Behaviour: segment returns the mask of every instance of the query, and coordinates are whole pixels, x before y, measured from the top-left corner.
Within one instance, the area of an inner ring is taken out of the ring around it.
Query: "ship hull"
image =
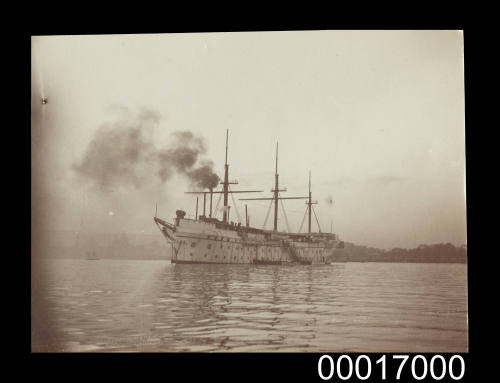
[[[249,234],[243,230],[225,230],[205,222],[194,220],[183,220],[180,225],[174,226],[156,218],[155,220],[160,230],[171,247],[172,251],[171,262],[181,264],[244,264],[267,265],[330,264],[334,259],[334,254],[336,250],[335,243],[324,241],[290,241],[286,235],[281,235],[279,239],[273,239],[268,235],[258,233],[253,235]]]

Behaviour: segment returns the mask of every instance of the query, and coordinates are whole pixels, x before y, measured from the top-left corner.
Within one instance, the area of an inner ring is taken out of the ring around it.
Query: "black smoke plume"
[[[149,110],[143,110],[133,118],[123,119],[101,126],[87,147],[82,160],[72,165],[73,169],[81,176],[92,181],[103,190],[110,188],[133,186],[137,188],[157,177],[161,182],[165,182],[175,173],[185,176],[193,186],[205,189],[215,188],[218,184],[219,178],[213,171],[213,162],[201,158],[206,152],[206,147],[203,139],[187,131],[173,132],[170,136],[167,144],[161,147],[157,147],[152,137],[152,131],[160,120],[159,114]]]
[[[220,180],[218,176],[212,172],[213,167],[213,163],[210,161],[204,161],[198,168],[191,170],[187,172],[188,177],[190,178],[193,184],[201,188],[213,189],[216,188]]]

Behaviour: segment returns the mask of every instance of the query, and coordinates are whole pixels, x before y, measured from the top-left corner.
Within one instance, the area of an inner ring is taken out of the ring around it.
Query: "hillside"
[[[362,246],[358,246],[351,243],[345,243],[344,250],[335,257],[337,262],[382,262],[433,263],[467,263],[466,255],[467,251],[466,246],[456,247],[449,243],[444,244],[421,245],[416,248],[412,249],[394,248],[390,250],[384,250]]]

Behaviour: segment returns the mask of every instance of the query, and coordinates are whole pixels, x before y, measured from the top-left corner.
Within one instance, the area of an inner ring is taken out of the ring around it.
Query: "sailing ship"
[[[172,223],[157,217],[157,210],[155,214],[154,221],[172,249],[171,263],[206,264],[210,263],[239,264],[286,265],[299,264],[328,264],[334,260],[336,252],[343,248],[343,242],[339,240],[336,234],[321,232],[318,220],[313,205],[319,203],[312,200],[310,172],[309,176],[309,196],[281,197],[280,193],[287,190],[279,188],[278,162],[278,145],[276,145],[276,159],[275,184],[272,190],[273,196],[269,198],[242,198],[241,201],[270,200],[269,209],[264,224],[267,220],[271,206],[274,206],[274,226],[272,231],[250,226],[247,207],[245,204],[245,224],[229,222],[229,214],[231,206],[228,204],[229,194],[232,198],[234,207],[236,205],[233,194],[263,192],[259,190],[230,190],[229,185],[238,183],[229,181],[229,166],[227,161],[228,149],[228,131],[226,131],[226,148],[224,180],[220,182],[222,190],[197,191],[185,192],[192,194],[204,194],[203,215],[198,216],[198,197],[196,201],[196,213],[194,219],[186,217],[186,212],[178,209]],[[305,199],[307,208],[303,221],[308,215],[308,229],[307,233],[295,232],[278,232],[278,204],[287,199]],[[223,195],[222,220],[213,217],[212,202],[214,194]],[[319,232],[312,232],[311,220],[314,213]],[[210,200],[209,215],[206,217],[206,199],[208,193]]]

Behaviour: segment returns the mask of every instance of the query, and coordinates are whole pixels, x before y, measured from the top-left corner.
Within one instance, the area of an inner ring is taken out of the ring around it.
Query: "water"
[[[56,346],[44,344],[35,328],[32,344],[33,350],[79,351],[221,351],[254,352],[263,351],[348,352],[467,352],[467,297],[466,264],[341,263],[319,266],[188,265],[172,265],[169,261],[135,260],[91,260],[55,259],[44,261],[42,265],[47,274],[46,289],[39,290],[42,307],[46,308],[55,331]]]

